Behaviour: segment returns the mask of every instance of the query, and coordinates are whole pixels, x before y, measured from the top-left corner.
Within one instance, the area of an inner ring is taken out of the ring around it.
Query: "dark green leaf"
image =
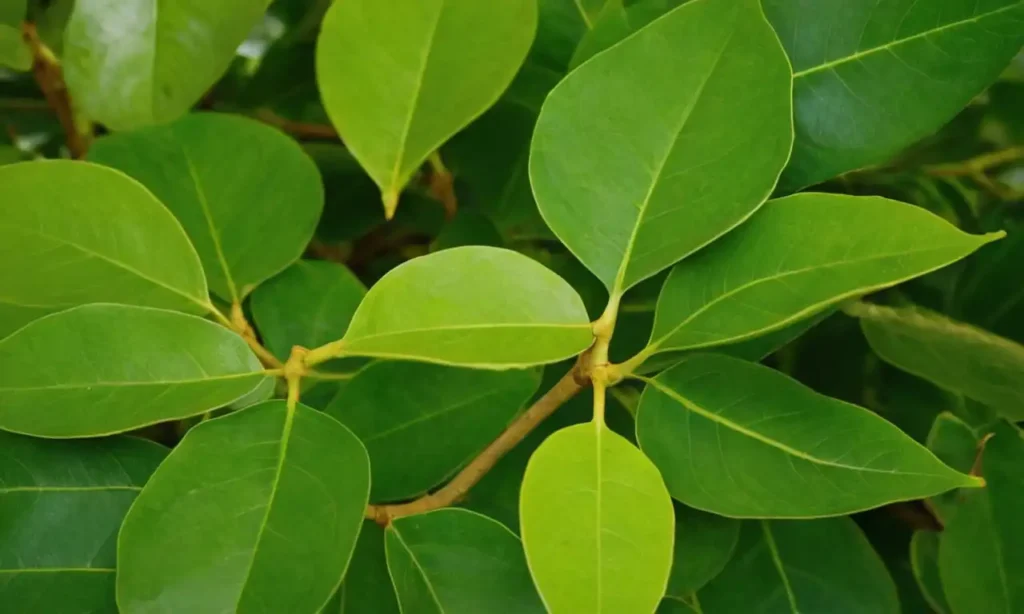
[[[718,575],[732,557],[739,537],[741,521],[711,514],[685,506],[676,505],[676,528],[673,554],[674,558],[666,595],[683,601]]]
[[[910,548],[910,555],[914,576],[922,593],[932,608],[939,614],[950,614],[951,610],[946,600],[939,573],[938,558],[940,534],[932,531],[916,531],[912,538]]]
[[[331,608],[329,604],[321,614],[356,614],[364,612],[375,614],[400,614],[399,606],[388,568],[385,551],[385,530],[373,521],[365,520],[363,525],[344,581],[334,601],[335,607]]]
[[[943,412],[937,416],[928,435],[927,446],[941,461],[960,472],[967,473],[973,469],[978,451],[978,441],[972,429],[964,422],[951,413]],[[947,522],[953,514],[962,495],[958,489],[950,492],[934,496],[929,500],[931,509],[943,522]]]

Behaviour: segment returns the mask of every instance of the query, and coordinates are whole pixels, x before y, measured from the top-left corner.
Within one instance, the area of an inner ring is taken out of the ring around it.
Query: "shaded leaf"
[[[964,422],[951,413],[943,412],[937,416],[928,435],[927,446],[941,461],[960,472],[967,473],[973,469],[978,451],[978,441],[972,429]],[[950,492],[937,495],[929,499],[931,509],[943,522],[947,522],[954,513],[962,494],[958,489]]]
[[[672,9],[682,4],[688,0],[641,0],[627,7],[620,6],[613,7],[611,2],[598,17],[589,31],[584,34],[572,57],[571,66],[575,68],[595,55],[629,36]]]
[[[675,542],[673,550],[673,562],[666,595],[684,601],[719,574],[731,558],[736,547],[740,532],[741,522],[735,519],[718,516],[680,505],[675,505],[676,521]]]
[[[931,607],[939,614],[949,614],[951,610],[946,600],[944,590],[939,576],[938,557],[940,533],[928,531],[916,531],[912,538],[910,548],[910,557],[914,576],[921,592],[925,597]]]
[[[488,217],[470,210],[462,210],[456,217],[445,225],[430,246],[430,251],[437,251],[454,247],[473,245],[479,245],[499,247],[503,246],[504,241],[496,226]]]
[[[329,604],[322,614],[351,614],[363,612],[371,612],[375,614],[400,614],[399,606],[388,568],[385,551],[385,530],[373,521],[364,520],[348,571],[336,597],[333,610]]]

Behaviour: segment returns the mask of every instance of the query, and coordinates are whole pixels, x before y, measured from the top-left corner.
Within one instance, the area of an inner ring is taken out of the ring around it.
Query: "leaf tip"
[[[393,219],[398,206],[399,196],[399,190],[390,190],[384,192],[382,196],[385,218],[389,221]]]
[[[983,244],[991,243],[1005,238],[1007,234],[1005,230],[1000,230],[991,232],[981,235],[981,239],[983,240]]]
[[[983,488],[987,487],[987,483],[985,479],[981,476],[969,475],[964,487],[971,488]]]

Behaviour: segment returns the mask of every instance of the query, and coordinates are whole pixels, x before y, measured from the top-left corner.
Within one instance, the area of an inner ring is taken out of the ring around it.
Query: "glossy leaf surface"
[[[358,537],[369,492],[369,465],[365,450],[353,434],[330,417],[302,405],[290,412],[283,401],[273,401],[203,423],[191,430],[154,475],[127,515],[117,543],[120,569],[117,579],[118,603],[123,613],[163,611],[214,612],[314,612],[324,605],[341,582]]]
[[[498,369],[554,362],[578,354],[590,345],[592,337],[588,314],[578,294],[563,279],[540,264],[516,252],[492,247],[462,247],[445,250],[406,262],[383,277],[370,290],[353,317],[342,344],[344,353],[363,356],[416,360],[446,364]]]
[[[265,379],[261,365],[240,337],[216,324],[194,316],[150,308],[97,304],[75,308],[39,319],[0,342],[0,429],[43,437],[88,437],[121,432],[159,422],[192,416],[227,404],[249,393]]]
[[[920,498],[963,486],[979,486],[978,480],[945,467],[932,453],[895,427],[866,409],[818,394],[786,376],[761,365],[721,355],[696,353],[649,381],[641,399],[637,417],[637,438],[643,451],[657,464],[673,496],[687,505],[718,514],[737,517],[810,517],[846,514],[896,501]]]
[[[575,70],[552,91],[542,109],[533,140],[530,161],[530,177],[542,216],[558,237],[614,294],[624,290],[715,240],[750,216],[767,199],[787,158],[791,144],[790,73],[783,50],[755,0],[702,0],[675,9],[628,39]]]
[[[531,572],[547,608],[554,614],[585,612],[653,612],[664,593],[671,566],[674,519],[672,504],[658,471],[638,449],[602,424],[584,423],[560,430],[549,437],[532,455],[524,476],[520,500],[521,532]]]
[[[323,206],[323,190],[316,166],[295,141],[275,129],[255,121],[229,115],[204,113],[190,115],[170,124],[101,138],[90,150],[88,159],[123,171],[149,188],[180,220],[203,261],[211,290],[227,301],[242,300],[251,289],[287,267],[300,256],[312,236]]]
[[[4,336],[28,322],[52,312],[87,303],[104,301],[158,307],[201,313],[207,310],[208,298],[202,266],[182,227],[151,193],[123,174],[96,165],[65,161],[17,163],[0,167],[0,279],[0,336]]]

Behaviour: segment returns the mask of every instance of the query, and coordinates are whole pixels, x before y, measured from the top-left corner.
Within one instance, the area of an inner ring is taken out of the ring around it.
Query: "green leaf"
[[[366,288],[347,267],[332,262],[303,260],[296,263],[255,290],[250,303],[254,319],[265,345],[274,355],[283,360],[287,359],[293,346],[298,345],[308,348],[315,348],[344,336],[353,315],[366,293]]]
[[[497,437],[536,390],[541,379],[537,370],[491,372],[409,362],[380,362],[362,369],[340,391],[325,411],[348,427],[366,446],[371,461],[372,475],[371,501],[378,502],[412,498],[437,485]]]
[[[226,301],[240,301],[254,287],[278,273],[299,258],[313,234],[323,206],[323,192],[317,167],[296,142],[277,130],[256,121],[230,115],[204,113],[187,116],[173,123],[99,139],[89,151],[89,159],[125,172],[149,188],[178,217],[196,247],[208,276],[211,290]]]
[[[203,423],[190,430],[153,476],[128,513],[118,539],[117,601],[123,613],[162,611],[202,614],[209,612],[315,612],[324,605],[341,582],[358,537],[369,492],[369,464],[364,447],[351,432],[331,418],[300,404],[290,411],[284,401],[273,401]]]
[[[691,596],[686,599],[683,599],[671,596],[667,596],[660,602],[656,612],[659,614],[703,614],[697,608],[695,596]]]
[[[695,353],[650,381],[644,391],[637,416],[637,438],[643,450],[661,470],[672,496],[689,506],[723,515],[737,517],[811,517],[846,514],[894,502],[929,496],[958,487],[979,486],[980,480],[957,472],[942,464],[924,447],[875,414],[857,406],[823,396],[780,373],[763,366],[727,356]]]
[[[443,614],[477,614],[483,612],[541,613],[545,611],[530,578],[520,540],[503,525],[482,515],[466,510],[450,508],[396,519],[387,527],[385,541],[388,567],[395,586],[402,612],[410,614],[430,613]]]
[[[222,0],[209,5],[197,2],[158,2],[154,0],[113,3],[109,0],[77,0],[65,30],[62,66],[71,96],[83,113],[114,130],[123,130],[170,121],[186,113],[226,71],[241,43],[263,14],[269,0]]]
[[[394,0],[385,4],[374,0],[350,0],[334,4],[325,16],[317,48],[317,79],[327,112],[347,146],[382,190],[387,217],[394,215],[399,193],[429,155],[493,104],[506,89],[525,58],[536,29],[537,9],[535,0],[492,0],[484,4],[473,0]]]
[[[920,590],[931,607],[939,614],[950,614],[951,610],[946,599],[939,574],[938,558],[940,534],[932,531],[916,531],[913,535],[910,547],[910,558],[913,574]]]
[[[502,247],[504,243],[502,236],[493,222],[487,217],[480,213],[469,210],[461,210],[457,216],[443,227],[430,246],[430,251],[438,251],[454,247],[472,245],[480,245]]]
[[[333,609],[325,608],[322,614],[355,614],[364,612],[376,614],[400,614],[399,606],[388,568],[385,550],[385,530],[373,521],[365,520],[359,535],[345,579],[337,595],[337,606]]]
[[[1006,422],[995,426],[995,434],[986,444],[982,462],[982,472],[987,482],[987,488],[965,493],[941,535],[939,547],[939,572],[948,602],[954,614],[971,614],[977,612],[1017,612],[1024,608],[1024,526],[1020,521],[1024,513],[1024,485],[1020,469],[1024,461],[1024,442],[1018,429]]]
[[[768,197],[787,158],[792,140],[789,67],[781,46],[761,12],[758,0],[702,0],[675,9],[628,39],[575,70],[554,89],[545,102],[535,131],[530,160],[530,177],[542,216],[558,237],[616,295],[717,239],[749,217]]]
[[[671,10],[686,2],[686,0],[641,0],[627,7],[615,6],[611,2],[595,21],[592,28],[584,34],[572,57],[571,67],[575,68],[598,53],[621,41]]]
[[[0,342],[0,429],[42,437],[89,437],[121,432],[164,421],[186,418],[230,403],[257,388],[265,378],[260,363],[239,336],[218,325],[194,316],[150,308],[101,304],[78,307],[39,319]]]
[[[788,53],[794,69],[794,106],[796,138],[792,157],[781,182],[791,192],[848,171],[883,162],[904,147],[940,128],[995,79],[1024,44],[1024,5],[1018,0],[945,0],[941,2],[915,2],[911,0],[823,0],[815,2],[793,2],[789,0],[764,0],[764,9]]]
[[[676,505],[676,527],[673,554],[674,558],[666,592],[666,596],[684,600],[719,574],[731,558],[736,547],[740,532],[741,521],[711,514],[685,506]]]
[[[22,162],[0,167],[0,280],[0,337],[45,314],[86,303],[110,301],[202,313],[210,309],[201,263],[179,223],[147,190],[119,172],[91,164],[70,161]]]
[[[0,432],[0,602],[8,612],[114,612],[115,538],[125,514],[150,475],[168,452],[163,447],[145,440],[126,437],[78,441],[48,441]]]
[[[387,274],[371,288],[356,312],[341,345],[343,354],[374,357],[417,360],[445,364],[499,369],[555,362],[581,353],[593,342],[588,315],[579,296],[565,281],[539,263],[513,251],[489,247],[462,247],[449,249],[408,261]]]
[[[927,437],[927,447],[944,463],[962,473],[968,473],[973,469],[978,452],[978,441],[972,429],[967,424],[950,412],[943,412],[937,416]],[[943,522],[947,522],[954,512],[962,495],[958,489],[929,498],[930,508]]]
[[[530,59],[547,68],[564,74],[568,68],[575,49],[584,35],[597,21],[604,5],[612,0],[538,0],[539,15],[536,39],[530,51]]]
[[[609,430],[603,423],[592,422],[564,428],[550,436],[531,457],[522,484],[520,503],[521,532],[531,572],[548,610],[554,614],[588,612],[653,612],[664,593],[671,566],[674,519],[672,504],[658,471],[643,454],[625,439]]]
[[[882,561],[854,522],[849,517],[808,521],[762,521],[745,523],[735,556],[720,575],[698,593],[701,611],[707,614],[747,614],[754,603],[761,612],[784,612],[792,614],[818,612],[861,612],[875,614],[898,614],[900,610],[896,587]]]
[[[1024,346],[974,327],[919,308],[893,308],[861,303],[850,309],[849,313],[859,318],[865,335],[874,352],[888,363],[927,380],[944,389],[970,397],[991,406],[1009,419],[1024,420]]]
[[[656,350],[699,348],[739,341],[776,330],[848,298],[897,284],[956,261],[1003,234],[969,235],[923,209],[883,198],[822,194],[801,194],[769,202],[743,226],[673,269],[661,292],[648,353]]]

